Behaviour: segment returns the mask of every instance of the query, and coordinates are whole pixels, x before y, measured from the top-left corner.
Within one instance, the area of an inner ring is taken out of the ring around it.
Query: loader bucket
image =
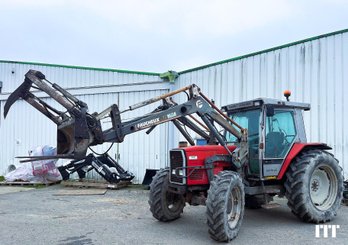
[[[69,158],[77,159],[81,159],[85,157],[87,152],[87,150],[91,143],[92,143],[93,137],[87,134],[87,137],[80,137],[78,134],[79,127],[78,129],[74,120],[71,124],[66,125],[63,127],[58,127],[57,130],[57,154],[63,155],[70,156]]]
[[[45,75],[38,71],[30,70],[26,73],[24,82],[9,96],[4,107],[4,117],[6,117],[12,105],[19,99],[23,99],[51,120],[57,125],[57,158],[66,158],[81,159],[85,157],[88,148],[94,141],[94,135],[91,131],[87,123],[87,118],[89,115],[87,112],[88,108],[86,104],[75,97],[58,85],[50,82],[45,79]],[[38,97],[34,93],[29,90],[33,87],[45,93],[64,107],[66,111],[60,111],[54,108]],[[90,121],[93,119],[89,118],[89,122],[93,124],[94,130],[98,127],[96,122]]]
[[[57,154],[71,154],[74,150],[75,147],[73,146],[75,145],[74,138],[74,126],[72,124],[59,128],[58,126],[57,131]]]

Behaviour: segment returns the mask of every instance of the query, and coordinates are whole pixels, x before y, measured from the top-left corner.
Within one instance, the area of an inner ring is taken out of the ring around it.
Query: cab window
[[[260,110],[251,110],[249,111],[237,112],[229,115],[231,119],[235,121],[237,124],[244,128],[248,129],[248,140],[254,141],[258,143],[259,128],[259,124]],[[233,135],[228,132],[227,131],[226,138],[227,142],[230,143],[235,143],[237,142],[237,138]],[[236,128],[238,131],[240,130]]]
[[[258,110],[253,110],[241,112],[237,112],[230,115],[230,118],[242,127],[248,129],[248,135],[249,155],[249,169],[250,173],[254,174],[258,174],[259,172],[259,133],[260,117],[261,109],[256,109]],[[226,137],[227,142],[232,143],[237,143],[237,138],[231,134],[227,132]]]
[[[296,130],[294,120],[294,116],[293,111],[289,111],[275,110],[274,116],[267,116],[266,119],[265,155],[265,158],[284,158],[291,146],[296,136]]]

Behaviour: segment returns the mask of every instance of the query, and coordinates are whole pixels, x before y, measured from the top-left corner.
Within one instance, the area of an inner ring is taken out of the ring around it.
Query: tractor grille
[[[189,172],[188,174],[189,176],[187,177],[191,180],[199,180],[203,179],[204,175],[206,170],[200,169],[195,169],[187,171]],[[193,172],[190,172],[191,171]]]
[[[171,150],[170,153],[170,181],[174,183],[183,184],[184,184],[184,178],[173,173],[173,170],[176,170],[178,167],[183,173],[184,176],[186,171],[184,170],[185,165],[185,159],[183,150]]]

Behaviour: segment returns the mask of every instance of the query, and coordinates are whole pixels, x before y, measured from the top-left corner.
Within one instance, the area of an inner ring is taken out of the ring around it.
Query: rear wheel
[[[343,178],[341,169],[338,164],[338,161],[330,154],[324,151],[318,150],[310,150],[300,154],[290,166],[286,176],[287,178],[285,184],[286,192],[286,196],[288,200],[288,205],[294,214],[302,220],[306,222],[319,223],[330,221],[333,217],[337,215],[337,211],[340,206],[343,194]]]
[[[215,176],[214,180],[211,182],[206,203],[207,211],[207,222],[209,229],[209,233],[212,238],[217,241],[223,241],[227,242],[233,239],[237,236],[241,226],[244,214],[244,188],[241,177],[237,173],[229,171],[223,171]]]
[[[185,205],[185,200],[183,196],[179,194],[173,193],[168,191],[169,175],[169,169],[160,169],[153,178],[153,179],[150,185],[150,189],[149,200],[150,210],[155,218],[160,221],[171,221],[179,218],[182,212]]]

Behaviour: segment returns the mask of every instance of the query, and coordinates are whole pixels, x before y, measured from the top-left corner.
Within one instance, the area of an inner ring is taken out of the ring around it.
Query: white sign
[[[329,230],[331,230],[331,238],[336,238],[337,230],[338,229],[340,228],[340,225],[316,225],[315,230],[315,237],[318,238],[322,237],[324,238],[328,238],[329,236]]]

